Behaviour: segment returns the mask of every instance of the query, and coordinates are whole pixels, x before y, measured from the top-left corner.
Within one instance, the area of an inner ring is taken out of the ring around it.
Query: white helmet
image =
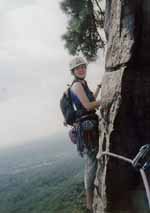
[[[70,69],[71,70],[72,70],[80,65],[87,65],[86,61],[84,60],[85,59],[79,56],[75,57],[74,57],[71,61],[69,65]]]

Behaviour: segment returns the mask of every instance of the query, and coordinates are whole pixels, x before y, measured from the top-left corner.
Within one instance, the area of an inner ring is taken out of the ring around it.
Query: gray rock
[[[150,0],[107,0],[106,3],[105,28],[106,36],[108,40],[107,44],[106,65],[106,71],[102,83],[102,100],[101,115],[102,117],[100,125],[101,130],[100,143],[98,158],[100,157],[102,150],[110,151],[129,158],[134,158],[140,147],[145,144],[150,143],[150,50]],[[110,158],[99,159],[99,164],[96,181],[97,189],[95,193],[94,209],[96,213],[132,213],[134,212],[139,213],[143,212],[148,213],[149,211],[144,189],[140,177],[139,172],[136,171],[128,164],[118,160]]]

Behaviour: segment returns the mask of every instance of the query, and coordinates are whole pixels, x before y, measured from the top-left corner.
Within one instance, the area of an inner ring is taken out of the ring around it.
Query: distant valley
[[[84,206],[83,181],[83,160],[77,154],[75,146],[69,142],[67,136],[63,135],[58,135],[52,137],[40,139],[27,144],[0,151],[0,212],[5,213],[69,213],[76,213],[83,212],[82,210]]]

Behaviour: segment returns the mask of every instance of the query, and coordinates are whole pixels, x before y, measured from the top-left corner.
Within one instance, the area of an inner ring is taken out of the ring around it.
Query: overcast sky
[[[59,106],[59,101],[63,91],[66,88],[66,84],[71,82],[72,78],[68,70],[68,63],[71,57],[64,48],[64,44],[61,39],[61,35],[65,32],[66,26],[66,17],[59,8],[59,0],[52,1],[48,0],[0,0],[0,74],[0,144],[0,148],[5,146],[27,142],[40,137],[51,135],[56,132],[60,132],[64,131],[63,120]],[[87,79],[93,90],[101,80],[103,72],[103,59],[101,58],[93,64],[89,65],[88,70],[89,70]]]

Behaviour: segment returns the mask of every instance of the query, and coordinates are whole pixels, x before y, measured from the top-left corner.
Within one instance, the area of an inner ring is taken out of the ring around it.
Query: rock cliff
[[[118,213],[122,212],[131,213],[140,213],[144,211],[148,213],[148,208],[144,190],[141,181],[139,174],[129,165],[125,162],[110,158],[105,158],[99,159],[102,150],[110,151],[132,159],[136,154],[141,146],[150,142],[150,50],[150,0],[106,0],[105,19],[105,30],[107,41],[107,50],[105,68],[105,72],[102,83],[102,104],[101,113],[102,119],[100,123],[101,134],[100,139],[100,148],[98,156],[99,164],[96,181],[97,189],[94,207],[96,213]]]

